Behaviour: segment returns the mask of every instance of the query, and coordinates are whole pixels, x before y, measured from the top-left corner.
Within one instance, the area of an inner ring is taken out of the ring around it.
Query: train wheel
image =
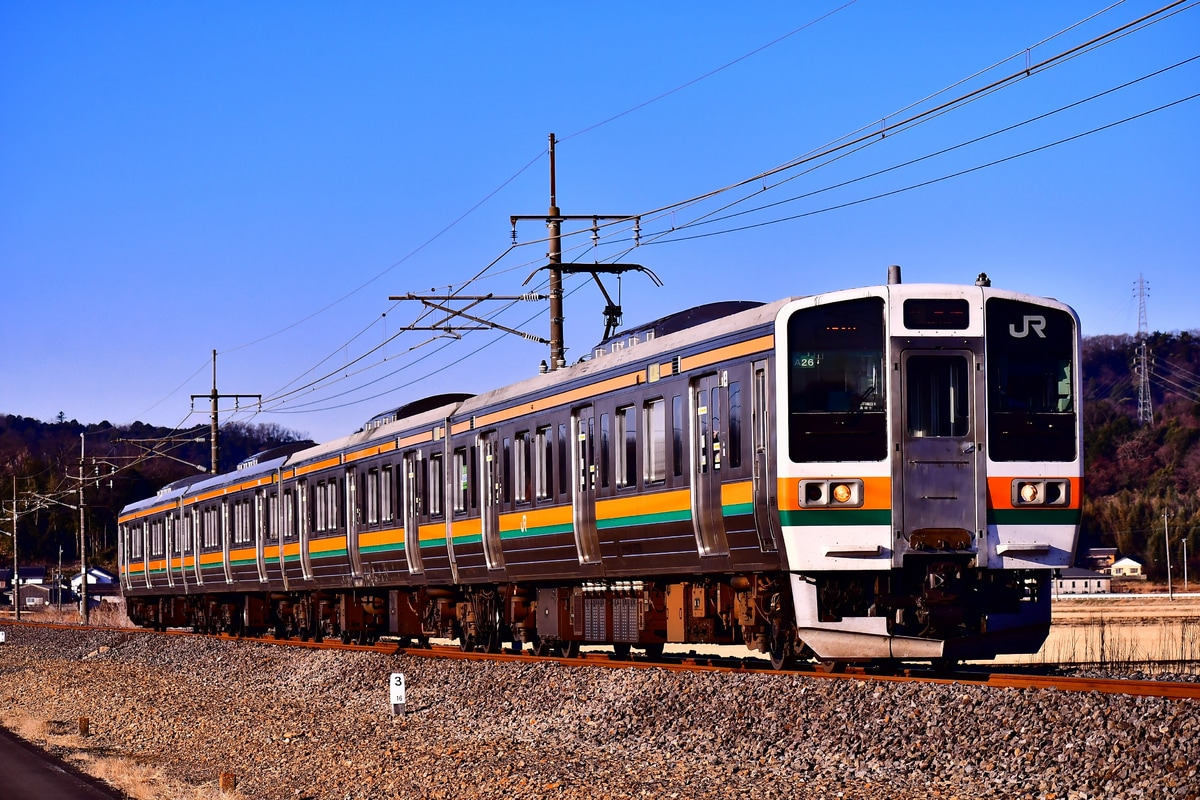
[[[630,643],[614,643],[614,655],[616,659],[624,661],[629,660],[631,652],[631,647]]]
[[[567,658],[578,658],[580,655],[580,641],[569,641],[567,642],[562,642],[559,647],[562,657]]]
[[[535,656],[542,658],[550,656],[554,649],[552,645],[544,639],[537,637],[533,642],[533,647],[532,651]]]
[[[839,674],[845,672],[848,663],[844,661],[839,661],[832,659],[822,659],[820,662],[820,669],[827,674]]]
[[[645,644],[644,648],[647,659],[651,661],[660,661],[664,652],[664,643]]]
[[[793,646],[790,628],[777,619],[772,620],[768,643],[771,664],[773,669],[782,670],[787,666],[793,656]]]

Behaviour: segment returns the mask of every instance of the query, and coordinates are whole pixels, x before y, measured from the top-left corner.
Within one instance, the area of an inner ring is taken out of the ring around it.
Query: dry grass
[[[137,628],[128,618],[123,603],[103,603],[97,608],[92,610],[89,616],[89,624],[104,627],[124,627]],[[32,621],[55,623],[75,624],[80,622],[78,609],[73,605],[63,607],[61,611],[52,606],[35,612],[23,612],[23,618]]]
[[[217,780],[197,786],[184,783],[174,779],[155,767],[144,765],[129,759],[103,753],[103,739],[80,736],[77,723],[44,720],[28,716],[9,717],[5,719],[5,727],[21,738],[40,747],[55,747],[60,753],[67,751],[61,757],[79,770],[116,788],[134,800],[247,800],[240,791],[221,792]]]

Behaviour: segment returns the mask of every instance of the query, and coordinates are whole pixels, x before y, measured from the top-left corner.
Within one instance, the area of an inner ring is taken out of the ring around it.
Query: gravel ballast
[[[90,718],[90,747],[156,767],[191,784],[215,784],[220,773],[234,773],[242,796],[267,800],[367,798],[730,798],[1200,798],[1200,702],[928,683],[881,683],[774,674],[687,673],[560,664],[463,661],[273,646],[262,643],[101,631],[6,627],[8,642],[0,647],[0,704],[6,719],[37,718],[59,728]],[[394,717],[389,703],[389,674],[405,673],[407,714]]]

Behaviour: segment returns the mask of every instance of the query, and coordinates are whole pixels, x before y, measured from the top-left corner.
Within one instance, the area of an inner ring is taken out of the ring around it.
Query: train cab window
[[[379,503],[379,518],[381,522],[389,522],[393,520],[395,503],[393,497],[395,485],[393,479],[393,468],[389,465],[384,465],[380,470]]]
[[[880,461],[888,456],[884,349],[885,343],[884,306],[882,298],[870,297],[797,310],[787,324],[789,456],[793,462],[827,462]]]
[[[443,457],[440,453],[431,455],[429,459],[428,509],[431,517],[440,517],[444,514],[443,497],[443,490],[445,483],[445,478],[443,466]]]
[[[615,417],[616,426],[615,437],[615,474],[617,488],[624,488],[637,486],[637,411],[635,406],[626,406],[617,409]]]
[[[536,430],[534,444],[534,491],[536,500],[543,500],[550,499],[553,495],[553,430],[551,426],[544,426]]]
[[[644,410],[644,447],[645,481],[647,485],[665,482],[666,474],[665,400],[660,398],[645,402]]]
[[[1076,406],[1074,391],[1076,324],[1072,315],[1062,310],[1008,299],[990,298],[986,303],[988,406],[988,438],[990,457],[996,461],[1073,461],[1076,457]]]

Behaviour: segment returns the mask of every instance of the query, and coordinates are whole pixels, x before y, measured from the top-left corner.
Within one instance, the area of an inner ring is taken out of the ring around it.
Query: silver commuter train
[[[465,650],[529,644],[537,654],[577,655],[580,644],[610,644],[622,655],[635,646],[656,657],[667,643],[741,644],[769,654],[775,667],[804,656],[833,665],[853,661],[924,660],[942,662],[1036,652],[1049,632],[1051,571],[1072,565],[1079,525],[1082,472],[1078,318],[1060,302],[997,289],[982,274],[975,285],[901,285],[897,272],[889,284],[756,304],[715,304],[617,335],[580,363],[480,395],[439,395],[382,415],[349,437],[318,446],[300,445],[263,454],[232,473],[181,482],[123,510],[120,520],[120,577],[131,620],[146,626],[350,640],[458,638]]]

